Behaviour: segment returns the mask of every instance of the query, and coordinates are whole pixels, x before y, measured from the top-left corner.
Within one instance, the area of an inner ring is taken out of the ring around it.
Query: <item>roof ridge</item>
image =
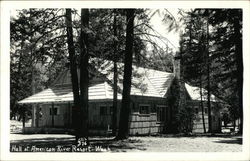
[[[133,66],[137,68],[141,68],[145,70],[150,70],[160,72],[169,74],[173,74],[173,72],[168,72],[155,69],[148,68],[146,67],[142,67],[134,65]]]

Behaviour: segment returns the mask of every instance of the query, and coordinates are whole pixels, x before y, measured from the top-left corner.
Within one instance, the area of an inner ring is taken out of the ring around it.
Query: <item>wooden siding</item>
[[[193,128],[193,132],[196,133],[203,133],[204,131],[203,127],[202,114],[202,110],[200,104],[200,102],[196,101],[189,101],[188,103],[189,107],[193,108],[195,112],[195,108],[199,109],[198,110],[198,114],[197,112],[196,117],[193,123],[194,123]],[[212,130],[216,132],[220,131],[220,113],[217,108],[216,110],[217,103],[212,102],[211,104],[212,118]],[[208,115],[209,114],[205,113],[205,109],[207,108],[207,103],[205,102],[203,102],[204,111],[204,118],[205,122],[206,132],[208,131]]]
[[[162,133],[164,129],[164,122],[157,121],[157,106],[163,106],[166,108],[167,108],[166,104],[166,100],[162,98],[144,97],[136,96],[132,96],[131,99],[133,103],[131,108],[131,112],[129,122],[129,134],[132,135],[147,135],[151,134]],[[140,111],[140,106],[147,106],[149,107],[148,114],[141,114]],[[165,117],[167,117],[167,115],[165,112]]]
[[[157,122],[157,115],[156,113],[144,114],[137,113],[133,113],[130,115],[129,130],[129,134],[132,135],[146,135],[160,133],[163,131],[163,124],[159,122]]]
[[[110,101],[106,102],[102,102],[92,103],[89,104],[89,128],[92,129],[99,129],[106,130],[112,126],[112,117],[111,113],[109,113],[105,115],[100,115],[100,107],[107,107],[109,112],[110,110],[111,105],[112,107],[112,102]],[[117,116],[119,119],[120,104],[118,101],[118,111]],[[117,124],[118,126],[118,122],[117,120]]]
[[[166,123],[169,121],[170,116],[169,107],[166,106],[166,100],[157,98],[149,97],[135,96],[131,96],[131,113],[129,119],[129,135],[148,135],[152,134],[163,133],[166,128],[168,128]],[[52,104],[42,104],[36,107],[36,112],[41,108],[43,116],[39,120],[39,128],[43,127],[46,128],[51,127],[66,128],[71,128],[72,120],[72,113],[71,109],[72,104],[68,103],[61,103],[59,104],[54,104],[54,108],[58,108],[58,115],[54,115],[54,127],[52,124],[52,115],[50,115],[50,109],[52,106]],[[99,115],[101,114],[100,107],[106,106],[109,112],[112,105],[112,101],[99,101],[97,102],[89,102],[89,130],[91,134],[102,135],[106,134],[108,130],[112,128],[112,116],[110,112],[104,115]],[[201,109],[198,101],[189,101],[187,106],[194,108],[198,108],[199,110],[194,121],[193,132],[196,133],[203,133],[203,127],[202,120]],[[220,129],[220,123],[219,112],[212,110],[213,118],[213,131]],[[148,106],[149,108],[148,114],[144,114],[140,113],[140,105],[144,106]],[[121,103],[122,102],[118,101],[117,120],[117,126],[119,126],[119,119],[120,113]],[[158,112],[158,107],[163,108],[163,120],[159,120],[160,116]],[[205,122],[206,128],[208,131],[208,117],[205,113]],[[204,107],[206,108],[206,103],[204,103]],[[213,107],[217,105],[213,105]]]
[[[71,118],[71,114],[69,110],[69,108],[67,104],[54,104],[54,109],[58,108],[57,109],[57,115],[52,116],[50,113],[50,109],[52,108],[52,104],[43,104],[34,108],[36,108],[36,112],[37,110],[38,112],[40,107],[42,113],[42,117],[40,117],[38,123],[38,127],[69,127],[70,125]],[[54,126],[53,124],[52,117],[54,117]],[[36,119],[38,119],[37,117]]]

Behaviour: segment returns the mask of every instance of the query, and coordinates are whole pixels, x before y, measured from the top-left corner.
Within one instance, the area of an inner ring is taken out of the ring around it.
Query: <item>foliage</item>
[[[206,49],[206,42],[205,38],[206,32],[204,20],[208,19],[209,29],[208,45],[210,72],[210,90],[216,97],[230,105],[230,113],[233,114],[235,119],[241,117],[242,117],[242,78],[243,74],[242,59],[242,9],[196,9],[186,13],[185,21],[185,31],[183,34],[183,42],[182,40],[184,62],[183,64],[185,72],[185,79],[195,85],[198,85],[200,81],[204,82],[202,87],[207,89],[208,87],[203,85],[207,82],[206,69],[204,64]]]
[[[188,108],[181,108],[176,115],[176,123],[178,127],[178,132],[187,134],[192,133],[194,122],[193,122],[196,117],[195,113],[193,108],[192,108],[186,107]]]
[[[25,9],[21,10],[17,10],[15,15],[11,16],[10,27],[10,33],[11,37],[10,44],[10,76],[11,80],[10,85],[10,93],[11,115],[14,116],[17,112],[20,113],[20,106],[16,102],[30,95],[43,89],[55,79],[55,75],[59,72],[61,67],[64,66],[66,59],[65,47],[64,38],[65,37],[61,17],[58,13],[61,10],[57,9]],[[32,88],[29,86],[32,85]]]
[[[191,132],[192,132],[193,126],[193,122],[196,116],[195,117],[194,109],[189,107],[187,107],[187,102],[185,101],[185,97],[187,97],[184,91],[183,84],[180,83],[178,79],[174,78],[170,87],[167,94],[167,100],[168,106],[170,109],[170,113],[172,114],[170,120],[169,118],[170,122],[168,122],[168,127],[166,132],[169,133],[183,133],[187,134]]]

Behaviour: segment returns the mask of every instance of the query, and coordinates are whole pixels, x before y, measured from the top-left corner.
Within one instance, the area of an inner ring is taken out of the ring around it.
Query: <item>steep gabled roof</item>
[[[133,65],[133,73],[131,89],[131,95],[149,96],[152,97],[164,97],[168,89],[169,88],[174,77],[174,74],[172,73],[165,72],[146,68],[140,67]],[[109,72],[113,70],[113,63],[109,61],[105,61],[104,65],[103,63],[104,68],[100,67],[99,72],[103,74],[111,83],[112,86],[113,82],[113,72]],[[121,82],[124,76],[120,73],[118,74],[118,78]],[[118,63],[119,68],[123,68],[123,63]],[[119,88],[122,89],[122,82],[118,83]]]
[[[166,97],[166,94],[172,83],[174,77],[174,73],[171,73],[133,66],[133,74],[131,90],[131,95],[142,96],[155,97],[162,98]],[[21,104],[26,103],[38,103],[61,102],[73,102],[73,95],[71,83],[71,77],[69,69],[65,69],[57,78],[51,86],[51,87],[24,99],[18,102]],[[91,79],[89,87],[89,101],[104,100],[113,100],[113,91],[112,87],[113,77],[113,73],[109,71],[113,68],[112,63],[108,61],[104,61],[103,66],[105,66],[104,68],[100,68],[96,71],[95,76]],[[199,88],[195,87],[185,84],[186,89],[192,100],[200,100]],[[122,80],[123,76],[120,72],[118,75],[119,80],[118,87],[122,90]],[[121,90],[118,93],[118,99],[121,100]],[[215,98],[212,94],[211,101],[215,101]],[[118,65],[121,67],[124,65],[120,62]],[[205,96],[202,100],[206,100]]]
[[[200,95],[200,89],[199,87],[195,87],[190,85],[186,83],[185,82],[185,87],[188,93],[192,100],[196,100],[199,101],[201,100]],[[207,95],[206,97],[207,89],[206,91],[203,87],[201,90],[203,94],[202,97],[202,99],[203,101],[207,101]],[[212,94],[211,93],[210,100],[210,101],[214,101],[214,102],[216,101],[216,97]]]
[[[26,103],[40,103],[59,102],[73,102],[73,94],[71,85],[67,85],[63,86],[57,86],[51,87],[40,92],[24,99],[18,102],[21,104]],[[107,82],[101,82],[99,83],[90,85],[89,90],[89,100],[91,101],[100,100],[104,100],[113,99],[113,95],[112,88]],[[118,99],[121,99],[121,95],[119,93],[118,95]]]

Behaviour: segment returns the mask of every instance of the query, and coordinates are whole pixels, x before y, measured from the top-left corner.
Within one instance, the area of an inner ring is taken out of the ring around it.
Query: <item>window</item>
[[[153,106],[152,108],[151,106],[151,113],[156,113],[157,112],[156,107],[157,106]]]
[[[54,114],[52,115],[58,115],[59,113],[59,111],[57,107],[53,107],[55,108],[50,108],[50,115]],[[52,111],[52,109],[53,109],[53,110]]]
[[[149,110],[150,106],[148,105],[139,105],[139,113],[142,114],[149,114]]]
[[[162,122],[165,121],[165,116],[166,106],[157,106],[157,120],[158,122]]]
[[[195,111],[195,113],[198,114],[199,112],[199,110],[196,106]]]
[[[205,114],[209,113],[208,112],[208,109],[206,107],[205,109]]]
[[[100,106],[100,114],[101,116],[108,115],[112,115],[113,113],[113,106]]]
[[[107,106],[100,106],[100,114],[101,116],[106,115],[108,114],[108,110]]]

